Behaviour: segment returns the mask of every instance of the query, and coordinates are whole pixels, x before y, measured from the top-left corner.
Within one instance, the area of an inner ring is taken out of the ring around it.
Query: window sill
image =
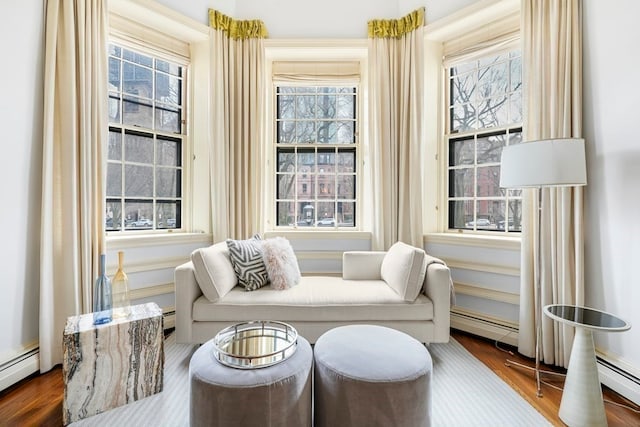
[[[290,240],[293,239],[356,239],[371,240],[371,232],[367,231],[339,230],[334,229],[324,230],[320,230],[316,229],[312,231],[295,229],[279,229],[275,230],[265,231],[263,237],[266,238],[278,236],[285,237]]]
[[[513,250],[520,250],[521,240],[521,236],[500,236],[475,233],[453,232],[444,232],[440,233],[428,233],[424,235],[424,240],[425,244],[433,243],[434,244],[442,244],[477,247]]]
[[[196,243],[204,243],[211,244],[213,236],[209,233],[183,232],[175,231],[177,232],[164,232],[142,233],[129,234],[127,233],[114,233],[106,236],[106,243],[109,249],[122,249],[134,247],[173,245]]]

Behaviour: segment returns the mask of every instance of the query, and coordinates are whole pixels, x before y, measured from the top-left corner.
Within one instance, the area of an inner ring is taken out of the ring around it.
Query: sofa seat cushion
[[[431,300],[421,293],[413,302],[406,302],[382,280],[344,280],[338,277],[322,276],[303,276],[299,284],[287,290],[276,290],[266,287],[248,293],[238,285],[214,304],[202,296],[195,301],[193,309],[193,317],[195,321],[222,321],[229,322],[249,320],[314,321],[342,321],[429,320],[433,319],[433,305]]]

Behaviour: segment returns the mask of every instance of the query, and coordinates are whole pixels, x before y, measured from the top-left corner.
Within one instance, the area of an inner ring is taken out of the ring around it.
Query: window
[[[521,190],[506,190],[499,187],[501,148],[522,142],[522,63],[519,49],[505,53],[490,55],[456,64],[447,68],[448,82],[448,132],[446,136],[448,151],[448,229],[516,232],[521,230]]]
[[[276,176],[276,226],[316,227],[356,227],[356,171],[357,155],[356,132],[357,126],[356,115],[357,87],[329,86],[276,86],[276,139],[275,143],[277,163]]]
[[[110,44],[109,49],[109,138],[108,142],[105,227],[107,231],[181,229],[182,207],[182,162],[184,143],[184,122],[185,66],[116,45]]]

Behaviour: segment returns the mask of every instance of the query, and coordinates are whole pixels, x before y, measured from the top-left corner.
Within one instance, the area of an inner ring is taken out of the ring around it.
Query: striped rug
[[[456,341],[452,339],[448,344],[432,344],[428,346],[434,364],[432,398],[433,426],[507,427],[521,426],[526,427],[551,426],[548,421],[488,368],[466,350]],[[189,392],[188,369],[190,358],[196,348],[192,345],[176,344],[174,334],[170,334],[165,343],[165,364],[164,391],[158,394],[74,423],[70,426],[133,426],[137,427],[188,426],[189,408]]]

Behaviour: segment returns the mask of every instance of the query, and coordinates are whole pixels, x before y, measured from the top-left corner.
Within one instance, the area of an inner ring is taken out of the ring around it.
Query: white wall
[[[28,346],[37,344],[38,332],[39,268],[39,237],[42,151],[41,147],[42,127],[43,9],[43,0],[27,0],[18,2],[0,2],[0,16],[4,17],[0,26],[0,48],[4,64],[0,69],[0,91],[2,98],[0,105],[0,122],[4,160],[0,169],[0,180],[2,187],[3,207],[0,211],[3,246],[0,262],[0,288],[3,302],[0,314],[0,365]]]
[[[398,18],[420,7],[426,6],[426,22],[430,23],[477,0],[347,0],[194,0],[187,2],[180,0],[159,0],[159,2],[196,20],[206,24],[208,8],[216,9],[237,19],[262,19],[268,30],[270,38],[367,38],[367,21],[376,18]]]
[[[640,61],[637,45],[640,35],[637,19],[640,14],[640,4],[634,0],[620,0],[613,2],[603,2],[599,0],[585,0],[584,5],[584,121],[583,129],[587,145],[588,181],[586,192],[586,254],[585,261],[586,301],[588,305],[617,314],[632,324],[631,330],[621,333],[595,333],[596,347],[606,351],[635,367],[637,376],[640,372],[640,280],[638,265],[640,257],[640,144],[636,126],[640,88],[635,82]]]

